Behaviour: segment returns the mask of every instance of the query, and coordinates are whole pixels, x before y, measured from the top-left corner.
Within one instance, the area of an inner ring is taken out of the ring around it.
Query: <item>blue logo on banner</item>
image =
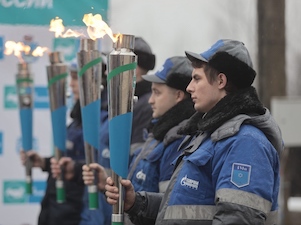
[[[28,201],[30,203],[40,203],[45,194],[46,184],[46,182],[44,181],[33,181],[33,185],[32,188],[33,192],[32,195],[29,196]]]
[[[251,166],[249,165],[237,163],[233,163],[232,167],[231,178],[231,182],[236,186],[240,188],[241,187],[243,187],[249,185],[250,181],[251,170]]]
[[[77,38],[55,38],[53,41],[53,50],[56,51],[60,52],[62,53],[64,58],[64,62],[70,63],[76,61],[77,59],[77,53],[79,50],[80,40]]]
[[[49,109],[49,103],[48,88],[45,86],[36,86],[38,87],[34,87],[34,94],[33,98],[34,102],[34,108],[37,109]],[[18,107],[18,98],[15,86],[5,86],[4,89],[4,108],[7,109],[17,109]],[[30,88],[25,88],[20,90],[22,91],[20,92],[30,94],[31,90]]]
[[[42,109],[49,108],[49,100],[48,91],[47,87],[35,87],[34,104],[34,108],[38,108]]]
[[[40,203],[45,193],[46,186],[46,182],[44,181],[38,181],[34,180],[32,184],[33,190],[33,191],[32,195],[27,195],[25,192],[25,181],[21,180],[4,180],[2,184],[3,190],[2,195],[3,203],[6,204],[15,204],[36,203]]]
[[[0,59],[3,59],[4,54],[3,56],[4,49],[4,46],[3,37],[0,36]]]
[[[4,133],[0,132],[0,157],[3,153],[3,134]]]

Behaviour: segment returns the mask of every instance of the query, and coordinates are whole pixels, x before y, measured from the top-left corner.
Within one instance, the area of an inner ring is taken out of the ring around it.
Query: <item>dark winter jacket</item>
[[[148,102],[149,98],[151,94],[151,83],[147,81],[143,80],[141,81],[136,83],[135,92],[135,96],[139,97],[138,98],[138,102],[134,103],[133,112],[132,133],[131,140],[131,144],[140,143],[144,143],[146,139],[144,135],[145,134],[144,129],[146,129],[148,126],[151,120],[152,116],[152,111],[151,107]]]
[[[81,212],[83,207],[82,198],[84,190],[84,185],[78,181],[79,177],[75,176],[73,179],[64,181],[66,197],[66,201],[63,203],[57,203],[56,198],[56,189],[55,184],[56,180],[52,177],[50,165],[50,158],[46,158],[44,171],[49,172],[45,194],[41,203],[41,209],[38,221],[38,225],[76,225],[80,223],[81,217]],[[84,144],[82,132],[81,119],[79,100],[74,106],[71,115],[73,121],[67,128],[67,141],[66,156],[68,156],[79,162],[84,162]],[[79,165],[77,170],[81,169]]]

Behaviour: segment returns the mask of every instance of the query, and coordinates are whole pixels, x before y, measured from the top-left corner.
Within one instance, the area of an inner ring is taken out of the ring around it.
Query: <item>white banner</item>
[[[0,72],[1,76],[0,89],[0,161],[1,168],[0,173],[0,225],[36,224],[40,208],[40,202],[44,194],[48,174],[43,172],[38,168],[33,168],[33,194],[28,196],[25,192],[25,169],[20,160],[19,153],[21,146],[21,131],[18,104],[18,97],[16,91],[16,75],[18,72],[18,67],[19,59],[15,55],[3,55],[4,45],[7,41],[22,42],[30,46],[39,46],[46,47],[51,51],[58,51],[64,54],[64,63],[68,65],[77,61],[76,55],[79,50],[79,39],[71,38],[55,38],[53,33],[48,31],[48,27],[40,27],[24,25],[20,26],[16,26],[0,25]],[[34,86],[34,90],[33,99],[34,103],[33,114],[33,147],[41,156],[48,157],[53,155],[53,148],[51,118],[49,106],[48,86],[46,68],[50,63],[47,52],[42,57],[22,57],[29,61],[30,70],[33,76]],[[70,120],[69,115],[72,104],[72,96],[67,101],[67,105],[69,109],[67,113],[67,124]],[[100,39],[100,46],[102,41]]]

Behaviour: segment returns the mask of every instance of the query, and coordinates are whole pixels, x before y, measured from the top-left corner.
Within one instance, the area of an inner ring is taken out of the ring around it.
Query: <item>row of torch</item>
[[[136,75],[137,56],[133,53],[135,36],[120,34],[116,37],[117,41],[113,43],[113,49],[108,56],[108,74],[107,78],[108,94],[109,132],[110,154],[110,163],[112,171],[112,177],[116,185],[119,185],[119,193],[121,197],[117,205],[113,205],[112,224],[123,224],[123,190],[120,184],[119,179],[127,177],[131,134],[134,92],[136,79]],[[80,101],[82,117],[83,135],[85,146],[85,157],[87,165],[97,161],[95,151],[99,150],[100,111],[101,99],[101,82],[102,60],[101,53],[98,49],[98,42],[91,39],[80,39],[80,49],[77,55],[78,67],[78,78],[80,93]],[[58,161],[66,153],[66,115],[67,111],[66,102],[66,85],[68,73],[68,67],[63,62],[60,52],[51,52],[49,55],[50,64],[47,68],[48,86],[50,105],[52,129],[54,148],[54,155]],[[19,107],[22,138],[22,146],[25,152],[32,149],[32,144],[33,100],[33,77],[30,71],[29,65],[21,62],[18,66],[18,73],[16,77],[17,90],[19,101]],[[56,184],[57,202],[61,203],[65,201],[64,178],[63,173],[56,179]],[[98,196],[97,185],[95,184],[88,187],[89,197],[89,205],[90,209],[94,209],[98,208]],[[26,193],[32,194],[32,162],[28,158],[25,163],[26,173]]]

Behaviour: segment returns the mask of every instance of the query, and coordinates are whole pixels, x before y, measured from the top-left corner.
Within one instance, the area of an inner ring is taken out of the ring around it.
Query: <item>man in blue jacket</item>
[[[181,152],[177,150],[185,136],[177,134],[177,130],[180,128],[182,123],[195,113],[194,107],[189,94],[185,89],[191,79],[192,68],[187,57],[180,56],[176,56],[167,59],[161,69],[154,74],[144,75],[141,77],[145,80],[152,83],[152,93],[148,101],[152,108],[153,112],[152,116],[153,118],[149,126],[149,131],[146,142],[134,152],[132,161],[130,165],[128,177],[133,183],[135,190],[157,192],[165,192],[174,168],[170,163],[179,156]],[[83,179],[88,186],[94,179],[94,174],[87,166],[83,166]],[[98,187],[102,192],[104,188],[105,180],[102,172],[98,178]],[[101,171],[104,169],[98,164],[92,164],[89,166]],[[127,219],[125,224],[131,224]]]
[[[129,180],[122,180],[121,184],[125,187],[125,197],[124,208],[134,224],[147,224],[165,225],[174,224],[191,225],[195,224],[232,225],[242,224],[249,225],[277,224],[278,195],[279,191],[279,156],[283,148],[283,144],[280,130],[268,110],[259,100],[255,89],[252,85],[256,75],[248,51],[243,43],[239,41],[225,39],[217,42],[208,50],[200,54],[189,52],[185,52],[194,67],[192,74],[192,80],[187,87],[194,103],[194,108],[198,111],[182,129],[182,133],[190,135],[182,144],[184,152],[174,163],[176,168],[164,195],[150,192],[134,192],[133,186]],[[108,178],[106,188],[107,201],[111,204],[115,204],[119,196],[115,185],[112,179]]]

